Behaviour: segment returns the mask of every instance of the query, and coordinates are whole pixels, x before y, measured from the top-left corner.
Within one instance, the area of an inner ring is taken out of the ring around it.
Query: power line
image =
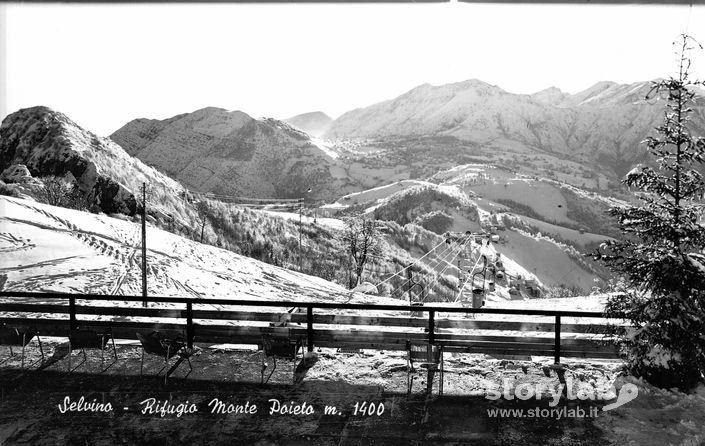
[[[230,195],[226,194],[206,193],[198,193],[190,192],[194,195],[209,198],[223,199],[245,201],[268,203],[298,203],[303,201],[303,198],[265,198],[247,197]]]

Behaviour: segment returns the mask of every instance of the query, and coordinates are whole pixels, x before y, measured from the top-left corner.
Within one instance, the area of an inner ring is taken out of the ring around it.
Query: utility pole
[[[302,272],[302,209],[304,202],[305,198],[303,195],[299,200],[299,251],[298,255],[299,271]],[[309,193],[313,190],[309,187],[306,192]]]
[[[147,268],[146,245],[146,183],[143,183],[142,190],[143,199],[142,220],[142,285],[143,307],[147,307]]]
[[[302,214],[303,198],[301,198],[299,202],[299,236],[298,263],[299,271],[302,272],[302,218]]]

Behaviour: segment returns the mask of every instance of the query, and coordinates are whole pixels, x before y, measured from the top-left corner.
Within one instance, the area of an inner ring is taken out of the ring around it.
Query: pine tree
[[[705,377],[705,255],[705,227],[698,222],[703,213],[702,200],[705,193],[705,182],[701,173],[705,159],[705,138],[692,136],[689,127],[696,99],[694,87],[704,84],[689,78],[690,61],[689,52],[695,48],[703,48],[689,36],[683,34],[678,42],[678,76],[655,82],[646,98],[663,97],[666,101],[664,120],[644,142],[646,149],[652,156],[656,168],[641,164],[629,172],[622,182],[635,192],[641,203],[612,208],[609,213],[618,219],[624,240],[604,242],[595,256],[614,271],[625,276],[630,286],[628,292],[610,297],[606,309],[610,315],[624,314],[634,326],[622,342],[631,371],[657,385],[689,389]]]

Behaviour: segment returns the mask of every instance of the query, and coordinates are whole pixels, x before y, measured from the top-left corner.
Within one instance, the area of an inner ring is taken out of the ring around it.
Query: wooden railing
[[[603,336],[611,322],[600,312],[449,307],[428,305],[424,306],[354,304],[337,303],[183,298],[179,297],[149,297],[150,308],[142,308],[143,296],[17,292],[0,292],[0,321],[9,325],[31,326],[47,336],[68,336],[69,332],[78,328],[111,328],[116,338],[136,339],[136,330],[181,330],[190,346],[195,342],[204,343],[260,344],[264,334],[305,339],[310,352],[315,346],[387,350],[404,350],[408,341],[442,344],[446,351],[484,353],[492,355],[553,356],[556,363],[563,357],[618,358],[617,348]],[[541,316],[553,321],[501,321],[467,318],[470,314],[485,315]],[[600,323],[565,323],[565,318],[598,318]],[[115,302],[128,302],[123,306],[115,306]],[[238,307],[255,307],[245,310],[234,310]],[[421,317],[407,316],[412,313],[425,315]],[[98,304],[112,301],[113,306]]]

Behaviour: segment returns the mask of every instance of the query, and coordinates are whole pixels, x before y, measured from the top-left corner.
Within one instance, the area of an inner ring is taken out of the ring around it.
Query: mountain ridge
[[[576,161],[588,162],[611,173],[614,180],[620,177],[636,163],[644,161],[644,154],[638,150],[640,144],[663,119],[664,105],[663,97],[646,97],[653,87],[653,81],[619,84],[604,80],[576,94],[569,94],[553,87],[529,95],[509,93],[500,88],[475,79],[436,86],[424,83],[395,98],[365,107],[349,111],[334,121],[326,136],[331,139],[370,139],[436,137],[452,137],[462,141],[484,145],[495,144],[500,151],[502,146],[518,143],[529,153],[550,153]],[[705,128],[705,101],[699,99],[695,106],[692,124],[696,130]]]
[[[255,119],[240,111],[229,112],[220,108],[208,107],[191,113],[181,114],[165,120],[133,120],[111,135],[111,139],[148,164],[156,166],[169,175],[181,181],[193,191],[257,197],[297,198],[305,195],[310,188],[312,198],[327,196],[332,187],[344,187],[344,183],[335,178],[331,171],[336,164],[335,160],[312,141],[308,134],[283,121],[270,118]]]

